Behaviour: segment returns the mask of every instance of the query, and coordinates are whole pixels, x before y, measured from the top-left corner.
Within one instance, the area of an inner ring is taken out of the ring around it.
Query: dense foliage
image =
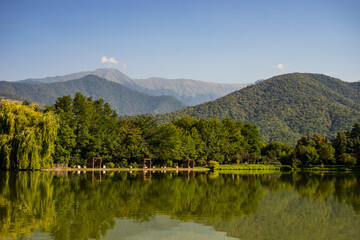
[[[101,156],[105,160],[124,167],[140,158],[147,157],[153,158],[156,164],[169,166],[178,165],[178,161],[188,158],[198,160],[199,163],[211,160],[221,163],[231,163],[254,160],[260,155],[261,142],[258,131],[255,125],[243,123],[229,119],[225,119],[221,121],[217,119],[197,120],[188,116],[173,120],[169,123],[159,125],[149,116],[139,116],[130,120],[118,120],[116,113],[101,99],[94,101],[77,92],[73,100],[69,95],[58,99],[55,105],[46,111],[53,111],[60,116],[60,125],[56,142],[55,161],[74,164],[78,164],[88,157],[95,156]]]
[[[351,129],[344,132],[338,132],[335,138],[330,141],[325,137],[320,134],[316,134],[304,136],[298,140],[298,142],[295,147],[278,142],[272,142],[266,145],[262,149],[262,159],[268,162],[279,162],[284,165],[300,166],[331,165],[338,165],[353,166],[356,164],[360,164],[360,124],[356,122]]]
[[[349,83],[320,74],[293,73],[274,77],[251,86],[245,88],[214,101],[191,107],[174,112],[156,116],[156,119],[163,121],[169,121],[175,117],[180,117],[185,115],[189,115],[197,119],[206,118],[217,116],[221,119],[224,118],[229,118],[255,124],[259,127],[261,137],[264,142],[278,141],[289,144],[295,144],[300,137],[305,134],[321,133],[334,138],[337,132],[350,128],[353,123],[360,121],[360,83]]]
[[[51,113],[43,113],[34,105],[29,106],[16,102],[2,100],[0,106],[0,168],[13,169],[36,169],[49,166],[52,161],[52,156],[58,123],[57,118]]]
[[[15,101],[20,96],[39,103],[50,105],[54,104],[57,98],[67,95],[74,96],[77,91],[89,97],[91,96],[95,99],[102,98],[111,105],[112,108],[116,110],[119,115],[128,115],[150,113],[161,113],[174,111],[186,107],[186,104],[171,96],[151,96],[147,94],[130,89],[120,84],[103,79],[93,75],[89,75],[82,78],[65,82],[60,82],[48,84],[33,84],[14,82],[0,82],[0,92],[5,92],[7,97],[14,96]]]

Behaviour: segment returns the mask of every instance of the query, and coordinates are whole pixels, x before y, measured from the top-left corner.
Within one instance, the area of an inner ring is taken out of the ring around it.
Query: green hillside
[[[293,73],[273,77],[265,81],[247,87],[211,102],[209,102],[177,111],[173,113],[159,115],[155,117],[162,121],[167,121],[174,117],[188,115],[198,118],[208,118],[217,116],[220,118],[230,118],[246,122],[258,124],[263,142],[280,141],[293,144],[302,135],[316,132],[324,134],[328,136],[333,136],[336,132],[348,129],[356,122],[360,122],[360,85],[358,82],[352,83],[347,83],[335,78],[319,74],[299,73]]]
[[[0,91],[0,100],[3,99],[9,99],[18,101],[22,101],[27,100],[32,102],[31,100],[27,98],[13,93],[3,92]],[[2,84],[0,81],[0,85]]]
[[[19,95],[23,98],[30,99],[36,102],[50,105],[54,104],[57,98],[67,95],[73,96],[76,92],[80,92],[84,95],[95,99],[102,98],[111,105],[112,108],[116,110],[119,115],[127,115],[151,113],[161,113],[174,111],[186,107],[184,103],[171,96],[153,96],[132,90],[120,84],[106,80],[102,78],[93,75],[89,75],[82,78],[70,81],[45,84],[35,84],[0,81],[0,92],[7,96],[16,96],[15,100],[19,100]]]

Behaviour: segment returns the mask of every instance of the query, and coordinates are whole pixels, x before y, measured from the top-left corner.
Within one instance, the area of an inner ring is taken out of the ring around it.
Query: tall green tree
[[[116,153],[115,158],[119,161],[122,159],[126,159],[130,161],[135,161],[141,158],[148,157],[152,157],[152,156],[149,150],[148,143],[143,139],[141,130],[139,127],[135,127],[131,121],[124,121],[119,121],[119,127],[120,131],[118,137],[116,147]]]
[[[73,105],[74,127],[74,133],[76,137],[76,143],[73,152],[74,155],[83,158],[87,157],[86,151],[88,144],[89,146],[91,136],[89,131],[92,124],[91,120],[92,112],[92,98],[87,98],[81,94],[82,93],[77,92],[73,100]]]
[[[335,150],[332,145],[330,141],[325,137],[320,134],[312,134],[314,135],[303,136],[298,142],[295,148],[296,156],[301,162],[302,164],[306,166],[322,164],[331,164],[335,163]]]
[[[154,154],[157,162],[163,165],[167,162],[174,161],[181,161],[184,157],[184,148],[182,140],[183,137],[181,129],[177,127],[177,126],[170,122],[171,123],[160,125],[157,131],[154,135],[150,141],[151,150]]]
[[[295,155],[294,157],[295,152],[294,151],[294,147],[291,146],[280,142],[275,141],[265,145],[265,147],[261,150],[261,154],[265,162],[274,162],[278,161],[283,165],[287,165],[296,166],[296,162],[294,160]]]
[[[360,123],[355,123],[350,132],[348,135],[349,135],[348,140],[349,138],[348,144],[348,148],[350,153],[357,159],[357,163],[360,164]]]
[[[54,149],[54,143],[58,127],[57,118],[51,113],[44,113],[40,111],[36,105],[25,105],[19,102],[17,102],[2,100],[0,104],[0,168],[7,169],[37,169],[47,167],[53,163],[52,156]]]
[[[54,106],[55,108],[55,113],[59,116],[60,120],[59,123],[59,127],[57,137],[55,142],[55,146],[54,161],[61,163],[68,163],[70,159],[73,149],[76,144],[76,136],[74,132],[74,123],[72,111],[72,104],[73,102],[70,96],[65,96],[57,99],[57,100]]]
[[[346,139],[346,135],[342,132],[338,132],[336,136],[332,141],[332,146],[334,147],[335,151],[335,156],[337,160],[340,159],[340,156],[346,153],[347,147]]]

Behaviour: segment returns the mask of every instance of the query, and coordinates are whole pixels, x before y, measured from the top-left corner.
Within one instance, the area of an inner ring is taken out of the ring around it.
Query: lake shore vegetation
[[[58,98],[54,105],[41,109],[35,105],[31,105],[26,102],[21,102],[2,100],[0,107],[0,168],[5,169],[38,169],[51,167],[53,163],[63,163],[69,166],[86,165],[87,157],[102,157],[107,167],[114,168],[138,167],[137,160],[141,158],[152,158],[154,165],[158,167],[162,166],[173,167],[180,166],[184,159],[194,159],[196,166],[204,166],[229,170],[263,169],[274,170],[278,169],[285,170],[301,168],[315,168],[347,169],[358,168],[360,163],[360,123],[355,123],[351,129],[337,133],[336,137],[332,139],[317,133],[313,133],[300,138],[295,146],[277,142],[263,143],[256,125],[249,123],[245,123],[227,118],[221,120],[217,118],[196,119],[187,115],[180,118],[175,118],[167,123],[159,123],[150,116],[140,115],[125,119],[119,117],[116,112],[102,99],[95,100],[86,97],[77,92],[74,97],[66,96]]]

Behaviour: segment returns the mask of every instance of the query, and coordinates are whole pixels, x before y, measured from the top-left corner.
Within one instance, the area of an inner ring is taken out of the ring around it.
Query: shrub
[[[107,165],[108,168],[114,168],[115,166],[116,165],[112,162],[108,162]]]
[[[123,158],[123,160],[122,158],[119,164],[120,167],[124,167],[124,168],[128,167],[128,164],[127,159]]]
[[[210,160],[208,163],[209,167],[216,167],[220,164],[216,161]]]
[[[87,161],[85,159],[81,159],[79,155],[74,155],[76,156],[70,156],[69,162],[69,166],[81,165],[82,166],[87,164]]]
[[[200,159],[198,159],[195,161],[197,166],[206,166],[206,161],[202,158]]]
[[[353,156],[349,154],[346,153],[342,154],[339,158],[339,163],[342,164],[349,166],[354,166],[356,163],[356,158]]]
[[[173,161],[169,160],[166,160],[165,164],[163,165],[167,167],[172,167],[173,165]]]
[[[139,167],[138,163],[134,162],[129,165],[132,166],[134,168],[138,168]]]

